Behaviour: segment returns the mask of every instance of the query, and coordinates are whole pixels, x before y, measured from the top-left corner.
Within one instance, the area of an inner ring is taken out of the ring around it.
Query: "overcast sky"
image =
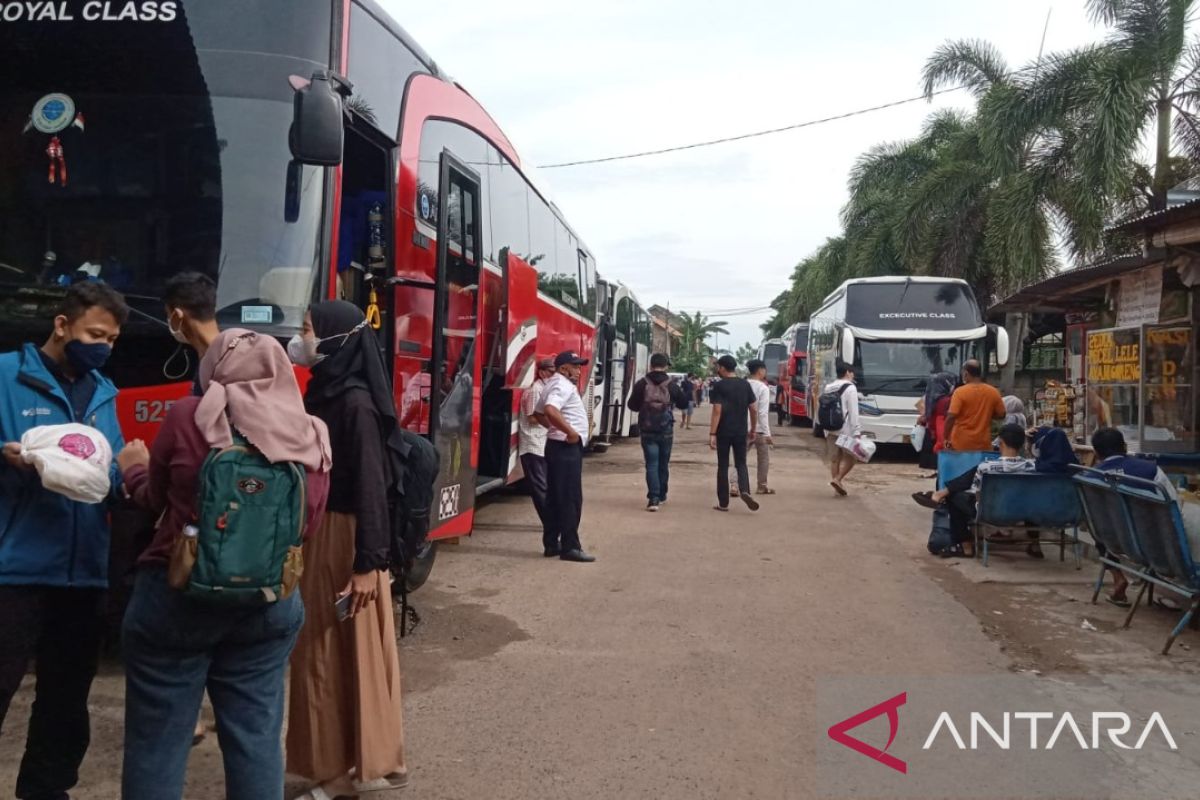
[[[988,38],[1017,67],[1036,58],[1046,16],[1052,6],[1046,52],[1068,49],[1103,36],[1087,19],[1082,1],[870,0],[814,3],[791,0],[609,0],[585,3],[544,0],[458,0],[452,3],[381,2],[444,68],[485,106],[511,139],[526,166],[659,148],[796,123],[919,95],[920,70],[927,56],[945,39]],[[675,310],[700,310],[729,321],[735,344],[762,338],[758,327],[770,314],[722,315],[721,310],[765,305],[786,286],[794,264],[840,230],[837,215],[846,198],[846,177],[856,157],[877,143],[912,137],[934,107],[970,105],[970,96],[962,92],[858,117],[758,139],[630,161],[538,171],[541,182],[596,255],[599,272],[630,284],[645,307],[658,302]]]

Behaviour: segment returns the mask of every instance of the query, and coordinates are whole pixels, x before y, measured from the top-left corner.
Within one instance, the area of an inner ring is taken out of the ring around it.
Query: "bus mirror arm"
[[[855,359],[855,338],[853,332],[844,326],[841,330],[841,360],[847,364],[853,364]]]

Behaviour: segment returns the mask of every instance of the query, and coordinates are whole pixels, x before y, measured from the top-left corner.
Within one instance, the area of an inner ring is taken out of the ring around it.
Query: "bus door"
[[[442,460],[435,488],[432,525],[437,528],[461,516],[462,521],[439,533],[446,535],[470,532],[476,489],[479,405],[480,355],[477,345],[482,251],[480,180],[476,173],[447,149],[441,153],[437,224],[437,263],[432,322],[432,341],[429,395],[429,432]]]

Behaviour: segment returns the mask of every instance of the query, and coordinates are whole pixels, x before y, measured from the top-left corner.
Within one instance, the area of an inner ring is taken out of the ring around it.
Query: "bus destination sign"
[[[60,0],[23,0],[19,2],[6,2],[0,0],[0,22],[8,23],[25,22],[170,22],[176,21],[180,3],[176,0],[89,0],[83,3]]]

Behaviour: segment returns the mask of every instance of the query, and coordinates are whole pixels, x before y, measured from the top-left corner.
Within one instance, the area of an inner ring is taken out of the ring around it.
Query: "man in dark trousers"
[[[671,380],[667,372],[671,362],[665,354],[655,353],[650,357],[650,372],[634,384],[627,404],[630,409],[639,414],[638,426],[645,464],[648,503],[647,511],[656,513],[667,498],[669,479],[669,465],[673,443],[674,420],[673,407],[685,412],[689,406],[688,397],[682,388]]]
[[[747,445],[755,437],[757,425],[757,405],[753,390],[747,381],[736,376],[737,362],[731,355],[723,355],[717,362],[718,373],[721,379],[713,385],[710,395],[713,407],[710,425],[710,448],[718,451],[717,486],[718,504],[713,509],[727,512],[730,493],[728,472],[730,450],[732,450],[738,477],[739,496],[751,511],[757,511],[760,505],[752,498],[747,463]]]
[[[24,756],[20,765],[15,794],[23,800],[66,800],[78,780],[78,770],[90,742],[90,725],[87,701],[98,662],[103,626],[102,614],[109,556],[108,505],[76,502],[43,487],[38,471],[21,459],[21,437],[32,428],[76,422],[95,428],[105,436],[115,456],[124,445],[116,413],[116,388],[98,371],[105,363],[129,313],[122,297],[107,284],[83,281],[70,287],[53,322],[53,332],[42,347],[27,343],[22,350],[0,355],[0,441],[5,442],[0,470],[0,726],[31,660],[36,662],[36,686]],[[115,457],[110,475],[114,485],[119,482]]]
[[[582,458],[589,431],[587,414],[578,390],[581,367],[589,362],[572,351],[563,351],[554,360],[555,373],[547,382],[534,411],[544,416],[549,425],[545,454],[547,464],[548,500],[556,527],[551,536],[544,536],[544,557],[558,556],[561,560],[585,563],[595,561],[594,557],[583,551],[578,532],[583,503],[582,482]]]

